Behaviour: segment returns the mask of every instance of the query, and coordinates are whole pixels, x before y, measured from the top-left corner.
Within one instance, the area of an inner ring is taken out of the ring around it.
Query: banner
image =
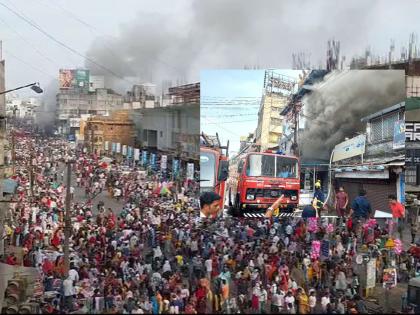
[[[134,151],[134,160],[137,161],[139,160],[140,154],[140,150],[137,148],[135,148]]]
[[[150,163],[152,167],[152,169],[155,169],[156,167],[156,155],[155,153],[151,153],[150,158]]]
[[[122,148],[122,155],[125,156],[127,155],[127,145],[123,145]]]
[[[194,178],[194,164],[192,163],[187,163],[187,179],[189,179],[193,180]]]
[[[396,286],[397,284],[397,272],[395,268],[388,268],[383,270],[383,287],[386,288],[392,288]]]
[[[143,166],[147,166],[148,162],[148,152],[146,151],[142,151],[142,164]]]
[[[127,156],[129,159],[133,158],[133,147],[129,146],[128,145],[127,152]]]
[[[162,170],[166,170],[167,168],[167,155],[162,155],[161,160],[161,168]]]
[[[121,153],[121,143],[117,143],[116,146],[116,151],[117,153]]]
[[[107,152],[109,149],[109,141],[105,141],[104,146],[104,148]]]
[[[394,128],[393,147],[394,151],[396,149],[400,149],[405,148],[405,131],[404,120],[399,120],[395,122]]]
[[[376,260],[377,259],[373,258],[367,263],[367,269],[366,284],[366,288],[375,288],[376,286]]]
[[[175,159],[173,159],[172,168],[174,177],[175,175],[176,177],[179,173],[179,160]]]
[[[112,145],[112,151],[113,153],[116,152],[116,143],[113,142]]]
[[[321,255],[326,258],[330,257],[329,256],[329,246],[330,244],[328,240],[323,240],[321,244]]]

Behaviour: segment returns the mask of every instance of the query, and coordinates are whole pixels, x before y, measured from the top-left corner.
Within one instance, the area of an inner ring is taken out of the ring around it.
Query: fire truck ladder
[[[228,157],[229,141],[228,141],[226,146],[222,146],[217,132],[216,135],[217,136],[210,136],[203,133],[201,135],[201,139],[200,144],[210,148],[225,150],[225,156]]]

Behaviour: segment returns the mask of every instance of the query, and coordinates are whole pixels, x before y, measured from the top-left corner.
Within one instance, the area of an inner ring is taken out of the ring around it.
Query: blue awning
[[[4,179],[3,182],[3,193],[14,194],[16,191],[18,184],[16,181],[9,179]]]

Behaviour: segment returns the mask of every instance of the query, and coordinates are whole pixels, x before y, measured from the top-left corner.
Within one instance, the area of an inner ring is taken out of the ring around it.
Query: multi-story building
[[[57,96],[57,111],[58,129],[59,133],[66,135],[71,135],[77,139],[80,125],[80,119],[81,115],[88,114],[95,116],[108,116],[112,110],[118,110],[123,108],[123,97],[120,95],[109,89],[96,89],[96,92],[81,93],[77,91],[69,90],[62,90]]]
[[[133,115],[137,128],[137,146],[153,151],[158,151],[181,158],[181,160],[199,162],[199,156],[200,109],[199,101],[200,93],[200,84],[196,83],[175,87],[169,88],[169,94],[171,98],[171,103],[164,107],[156,108],[141,108],[133,111]]]
[[[129,111],[123,110],[119,110],[112,112],[110,116],[99,116],[89,117],[83,125],[84,141],[85,146],[92,152],[100,154],[106,151],[110,151],[110,145],[107,149],[104,143],[118,143],[121,145],[134,146],[135,138],[134,122],[130,119],[130,115]]]
[[[333,157],[333,161],[336,160],[333,165],[334,175],[334,187],[343,186],[348,193],[351,200],[356,197],[360,188],[364,188],[367,192],[367,196],[371,203],[374,210],[388,210],[388,204],[387,195],[392,194],[397,196],[402,203],[404,200],[404,179],[403,170],[405,162],[404,120],[405,102],[402,102],[365,117],[360,120],[366,123],[366,132],[341,144],[338,144],[334,150]]]
[[[23,100],[17,96],[14,96],[6,98],[6,116],[10,117],[14,117],[22,119],[36,119],[37,110],[41,105],[38,99],[34,98],[30,98],[27,100]]]

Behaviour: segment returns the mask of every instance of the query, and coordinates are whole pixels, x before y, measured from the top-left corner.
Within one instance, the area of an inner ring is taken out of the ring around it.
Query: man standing
[[[367,198],[366,197],[366,192],[364,189],[360,189],[359,192],[359,196],[354,199],[352,203],[350,211],[349,216],[352,217],[353,221],[360,219],[365,219],[363,220],[369,219],[372,215],[372,210],[371,205]]]
[[[219,195],[213,192],[204,192],[200,197],[200,218],[215,218],[219,212],[220,209],[219,202],[221,198]]]
[[[352,229],[356,234],[357,240],[360,242],[362,238],[362,226],[366,220],[372,217],[372,210],[371,205],[366,196],[366,191],[363,189],[359,189],[359,196],[354,199],[351,206],[349,217],[351,217]]]
[[[339,190],[336,194],[335,206],[337,214],[337,216],[341,218],[346,216],[347,215],[346,211],[348,203],[348,194],[344,191],[344,187],[340,186],[339,189]]]
[[[325,202],[325,196],[322,190],[321,185],[321,181],[319,180],[315,183],[315,187],[314,198],[316,198],[323,203]]]
[[[390,195],[388,196],[389,202],[389,206],[392,213],[393,220],[395,224],[392,234],[395,236],[395,232],[394,231],[397,230],[400,235],[400,238],[402,241],[403,237],[403,232],[402,234],[403,228],[403,220],[405,216],[405,209],[403,205],[399,202],[398,202],[396,197],[394,196],[396,195]]]

